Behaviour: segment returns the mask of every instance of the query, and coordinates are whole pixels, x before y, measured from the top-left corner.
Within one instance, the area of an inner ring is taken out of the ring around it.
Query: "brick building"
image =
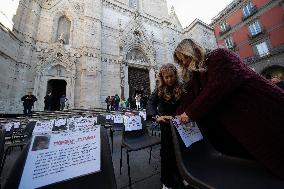
[[[275,76],[277,76],[284,80],[284,0],[235,0],[218,14],[212,21],[211,26],[213,27],[217,42],[219,46],[224,46],[234,51],[250,66],[256,71],[268,78]]]

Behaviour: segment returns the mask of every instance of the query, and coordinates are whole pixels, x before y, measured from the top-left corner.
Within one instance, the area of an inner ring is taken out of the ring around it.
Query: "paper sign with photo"
[[[172,121],[175,127],[177,128],[178,132],[186,147],[188,147],[194,143],[203,139],[203,137],[197,125],[196,124],[192,124],[192,122],[185,124],[181,123],[179,119],[176,118],[172,120]]]
[[[142,129],[141,117],[139,116],[125,116],[124,119],[125,131],[129,131],[140,130]]]
[[[52,129],[54,124],[54,120],[49,120],[47,121],[37,121],[34,128],[33,133],[33,134],[40,133],[47,133],[52,132]]]
[[[106,115],[106,119],[109,120],[113,119],[112,118],[112,115]]]
[[[84,131],[67,132],[47,135],[34,135],[31,144],[20,183],[19,188],[24,189],[28,189],[37,188],[69,179],[100,171],[101,169],[101,152],[100,127],[97,127]]]

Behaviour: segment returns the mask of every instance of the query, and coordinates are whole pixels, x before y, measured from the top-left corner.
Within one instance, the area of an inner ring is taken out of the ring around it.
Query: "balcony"
[[[266,34],[266,29],[262,28],[260,32],[254,35],[250,34],[248,34],[248,38],[251,40],[258,39],[264,37]]]
[[[235,42],[232,44],[233,45],[227,48],[233,51],[236,51],[237,50],[237,46]]]
[[[244,21],[256,13],[258,10],[256,6],[253,6],[250,11],[250,14],[245,16],[246,15],[243,15],[242,20]]]
[[[224,31],[220,31],[219,34],[219,36],[221,36],[225,34],[226,33],[231,30],[231,26],[229,25],[227,25],[226,29]]]

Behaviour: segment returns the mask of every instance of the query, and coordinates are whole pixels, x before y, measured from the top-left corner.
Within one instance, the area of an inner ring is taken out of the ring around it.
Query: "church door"
[[[142,104],[143,107],[145,108],[148,97],[150,94],[150,86],[149,71],[146,69],[131,67],[129,67],[128,70],[128,75],[129,91],[129,95],[130,107],[132,108],[136,108],[135,99],[136,94],[141,94],[142,98],[141,100]]]
[[[59,100],[62,95],[66,95],[66,88],[67,82],[65,80],[57,79],[52,79],[48,81],[47,88],[47,93],[51,92],[52,97],[52,101],[51,110],[60,110],[60,102]]]

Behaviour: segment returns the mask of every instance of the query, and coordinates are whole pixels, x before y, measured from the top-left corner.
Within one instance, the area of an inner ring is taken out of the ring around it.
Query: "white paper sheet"
[[[32,141],[25,165],[19,188],[22,189],[32,189],[58,182],[72,178],[100,171],[101,167],[101,152],[100,129],[99,125],[88,130],[80,131],[68,132],[46,135],[34,135]]]
[[[19,128],[20,126],[20,122],[13,122],[13,125],[15,129]]]
[[[112,115],[106,115],[106,120],[111,120],[112,119]]]
[[[4,128],[6,132],[11,131],[12,127],[13,127],[13,123],[9,122],[9,123],[2,124],[2,128]]]
[[[52,129],[54,124],[54,120],[50,120],[46,121],[37,121],[34,128],[33,133],[33,134],[48,133],[52,132]]]
[[[60,118],[62,119],[56,119],[54,124],[55,126],[59,126],[66,125],[66,121],[68,121],[64,118]]]
[[[125,131],[129,131],[140,130],[142,129],[141,117],[139,116],[124,116],[124,119]]]
[[[120,114],[115,115],[113,117],[114,119],[114,123],[123,123],[123,116]]]
[[[146,112],[142,111],[140,111],[139,114],[139,116],[142,116],[145,121],[146,119]]]
[[[186,147],[188,147],[194,143],[203,139],[203,137],[197,125],[196,124],[192,124],[192,122],[186,124],[182,124],[179,119],[176,118],[172,120],[172,121],[177,129],[180,136],[184,143]]]

